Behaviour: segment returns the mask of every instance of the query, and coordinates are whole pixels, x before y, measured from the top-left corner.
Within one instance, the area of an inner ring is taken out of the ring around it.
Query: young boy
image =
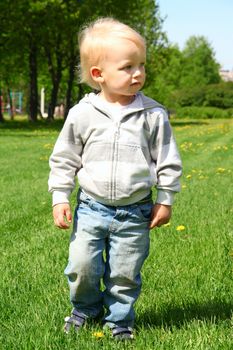
[[[69,197],[75,185],[75,178],[77,174],[79,186],[78,203],[74,216],[73,231],[70,243],[69,262],[65,270],[70,289],[70,298],[73,305],[73,310],[70,317],[66,318],[65,331],[68,332],[73,324],[76,330],[80,329],[88,318],[96,318],[105,311],[103,321],[111,330],[114,337],[118,339],[133,339],[132,329],[134,322],[134,305],[140,293],[141,285],[140,271],[149,251],[149,230],[166,223],[170,220],[174,194],[180,190],[179,179],[181,172],[181,162],[173,136],[166,112],[157,102],[145,96],[139,91],[143,86],[145,79],[146,45],[144,39],[133,29],[111,18],[101,18],[81,31],[79,38],[82,80],[98,92],[88,94],[76,105],[71,109],[57,141],[50,159],[50,168],[49,189],[53,194],[53,214],[55,225],[63,229],[67,229],[72,220]],[[151,189],[154,185],[157,189],[157,199],[154,205],[151,196]],[[101,279],[105,288],[102,292],[100,287]]]

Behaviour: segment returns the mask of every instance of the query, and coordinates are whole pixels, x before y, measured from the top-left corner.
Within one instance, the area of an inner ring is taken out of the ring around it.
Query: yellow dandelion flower
[[[221,167],[220,166],[217,170],[217,173],[221,173],[225,172],[226,169]]]
[[[187,185],[183,184],[182,186],[182,190],[183,189],[187,188]]]
[[[48,144],[44,144],[43,148],[51,150],[49,149],[53,149],[54,145],[49,143]]]
[[[186,176],[186,179],[191,179],[192,175],[190,174]]]
[[[102,332],[94,332],[93,335],[94,337],[99,338],[103,338],[104,337],[104,333]]]
[[[185,226],[184,225],[180,225],[176,227],[176,229],[177,231],[181,231],[185,230]]]
[[[45,161],[43,160],[48,161],[49,157],[47,156],[43,156],[39,158],[40,160]]]
[[[171,225],[171,223],[169,222],[165,224],[162,226],[167,227]]]

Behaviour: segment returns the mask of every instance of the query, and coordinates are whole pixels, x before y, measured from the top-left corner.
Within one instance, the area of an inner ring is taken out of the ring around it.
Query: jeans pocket
[[[88,197],[84,192],[80,190],[78,193],[78,203],[79,207],[81,205],[90,207],[91,205],[91,200],[92,202],[91,198]]]
[[[149,222],[151,218],[151,214],[153,206],[153,202],[147,202],[149,203],[141,204],[137,205],[137,212],[141,220]]]

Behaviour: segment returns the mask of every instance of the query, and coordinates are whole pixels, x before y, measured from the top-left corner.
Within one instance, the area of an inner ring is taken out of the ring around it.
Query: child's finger
[[[72,221],[72,214],[70,209],[69,208],[66,212],[66,218],[69,223],[73,222]]]
[[[150,223],[150,224],[149,228],[152,229],[153,229],[153,228],[158,226],[159,228],[160,224],[159,226],[159,222],[157,218],[153,218],[153,219]]]
[[[59,216],[55,221],[55,225],[60,228],[62,229],[66,229],[69,228],[69,224],[65,221],[65,219],[63,215],[61,216]]]

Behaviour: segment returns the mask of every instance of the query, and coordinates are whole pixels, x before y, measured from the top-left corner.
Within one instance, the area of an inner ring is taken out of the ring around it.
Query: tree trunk
[[[37,51],[36,42],[32,39],[34,38],[30,38],[29,47],[29,65],[30,73],[29,71],[30,76],[30,80],[29,103],[29,120],[34,122],[37,121],[38,108],[38,97],[37,76]]]
[[[4,119],[2,109],[3,108],[2,101],[2,91],[0,87],[0,123],[4,122]]]
[[[8,86],[7,90],[9,105],[9,109],[10,119],[13,120],[14,120],[14,107],[12,97],[12,95],[9,87]]]
[[[53,80],[53,86],[51,94],[50,102],[48,108],[48,118],[49,120],[54,119],[54,112],[56,105],[57,101],[57,97],[60,83],[61,79],[61,71],[57,72],[57,77]]]
[[[55,50],[56,54],[56,64],[53,63],[52,57],[51,53],[50,48],[46,48],[46,52],[48,63],[49,70],[51,77],[52,82],[53,84],[50,101],[48,108],[48,120],[50,120],[54,119],[54,112],[56,105],[57,101],[57,97],[60,84],[62,76],[62,56],[59,50],[60,40],[58,39],[57,49]]]

